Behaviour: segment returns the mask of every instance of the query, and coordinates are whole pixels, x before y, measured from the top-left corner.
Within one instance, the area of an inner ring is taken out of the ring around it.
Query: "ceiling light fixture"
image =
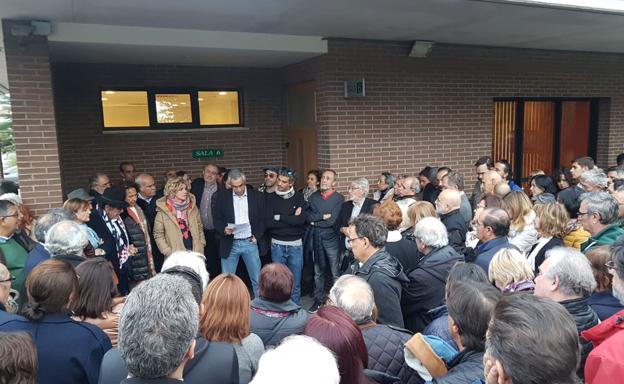
[[[115,91],[107,90],[109,91],[105,91],[105,95],[106,94],[110,95],[115,94]]]
[[[202,101],[205,99],[201,98],[198,98],[198,101]]]
[[[222,96],[227,95],[227,92],[223,91],[220,91],[218,94]]]
[[[107,101],[108,99],[109,98],[102,97],[101,100],[103,101]]]

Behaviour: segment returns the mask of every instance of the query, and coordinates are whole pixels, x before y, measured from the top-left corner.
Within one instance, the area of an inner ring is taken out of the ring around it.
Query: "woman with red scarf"
[[[161,253],[166,257],[175,251],[184,250],[190,250],[203,254],[205,242],[199,209],[196,205],[195,197],[189,192],[188,187],[182,177],[177,177],[167,181],[164,190],[164,197],[160,198],[156,203],[156,210],[157,212],[154,224],[153,233],[154,239]]]

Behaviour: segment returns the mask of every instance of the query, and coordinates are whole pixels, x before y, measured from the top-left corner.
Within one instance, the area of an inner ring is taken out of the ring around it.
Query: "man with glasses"
[[[505,210],[498,208],[486,208],[475,218],[476,236],[480,241],[474,251],[475,257],[474,262],[483,268],[488,275],[490,261],[499,250],[509,248],[516,249],[516,247],[508,242],[507,236],[509,232],[510,222],[510,218]]]
[[[602,322],[598,325],[581,333],[582,338],[593,343],[594,347],[587,359],[585,366],[585,379],[587,383],[611,383],[618,382],[624,375],[624,331],[624,309]],[[613,276],[612,287],[614,296],[624,305],[624,238],[618,238],[610,247],[612,258],[606,265]]]
[[[97,173],[89,179],[89,194],[95,198],[97,198],[101,196],[107,188],[111,187],[111,183],[109,178],[106,174],[102,173]]]
[[[203,169],[202,177],[194,180],[191,186],[191,192],[195,196],[199,209],[206,243],[204,251],[208,271],[211,277],[215,277],[221,273],[219,253],[219,240],[215,228],[213,217],[214,204],[217,192],[223,189],[218,181],[219,173],[219,168],[214,164],[206,164]]]
[[[0,263],[0,324],[6,321],[18,319],[22,319],[21,316],[11,313],[7,312],[7,308],[9,305],[10,294],[12,282],[14,279],[9,272],[7,268],[4,264]]]
[[[275,192],[277,188],[277,181],[278,173],[281,167],[272,166],[268,166],[263,169],[264,175],[264,182],[258,189],[259,192],[270,194]]]
[[[275,193],[266,194],[266,227],[270,236],[271,256],[273,262],[286,265],[293,274],[294,283],[291,298],[296,304],[300,304],[301,288],[301,279],[303,264],[303,245],[302,238],[305,231],[305,224],[306,218],[305,213],[307,206],[302,193],[294,190],[295,172],[290,168],[281,168],[278,172]]]
[[[408,281],[407,277],[403,271],[400,263],[384,249],[388,231],[382,218],[367,214],[361,214],[349,222],[347,241],[350,245],[356,261],[350,267],[348,273],[355,275],[365,280],[372,288],[378,313],[377,322],[383,324],[404,328],[404,323],[401,308],[401,298],[403,287]]]
[[[28,252],[33,248],[28,249],[29,245],[18,231],[21,217],[21,214],[17,206],[6,200],[0,200],[0,262],[6,265],[10,273],[11,277],[15,279],[13,286],[17,291],[21,291],[25,279],[23,273],[24,267]]]
[[[606,192],[594,192],[581,195],[581,202],[578,214],[578,221],[582,224],[583,228],[591,234],[591,237],[581,245],[581,252],[585,252],[593,247],[603,245],[611,245],[620,236],[624,235],[624,230],[618,226],[619,205],[617,200],[613,196]]]

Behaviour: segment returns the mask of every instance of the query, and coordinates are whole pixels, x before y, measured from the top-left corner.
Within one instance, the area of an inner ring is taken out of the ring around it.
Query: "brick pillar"
[[[11,25],[29,22],[10,20],[2,20],[7,68],[13,123],[13,134],[16,148],[17,164],[19,174],[20,192],[24,202],[37,217],[45,213],[51,208],[62,206],[62,200],[60,168],[51,74],[47,38],[43,36],[17,37],[11,35]]]

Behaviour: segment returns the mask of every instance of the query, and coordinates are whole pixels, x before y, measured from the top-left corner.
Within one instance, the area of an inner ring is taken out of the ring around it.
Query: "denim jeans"
[[[294,282],[291,298],[296,304],[300,304],[301,290],[301,278],[303,266],[303,246],[295,246],[276,244],[271,244],[271,252],[272,262],[279,263],[286,265],[292,273]]]
[[[332,229],[322,229],[321,236],[322,246],[325,252],[326,260],[333,278],[332,285],[339,277],[340,256],[339,254],[338,237]],[[314,275],[315,285],[314,296],[317,301],[324,303],[326,299],[325,276],[326,270],[321,268],[315,261],[314,270]]]
[[[221,259],[221,265],[222,273],[226,274],[229,273],[235,275],[239,260],[242,257],[251,281],[253,292],[255,297],[258,297],[258,283],[261,266],[257,244],[252,242],[248,239],[239,240],[235,239],[232,246],[229,256]]]

